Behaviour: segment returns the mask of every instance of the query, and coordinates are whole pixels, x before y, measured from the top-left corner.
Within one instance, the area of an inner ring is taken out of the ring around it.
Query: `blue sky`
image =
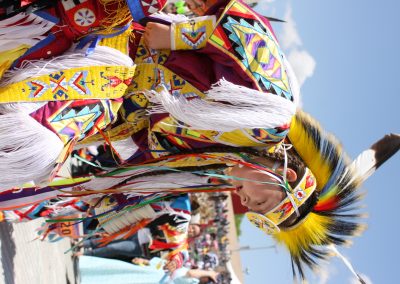
[[[395,0],[370,1],[372,0],[332,1],[302,0],[293,1],[285,0],[264,0],[256,9],[264,15],[287,19],[287,24],[273,24],[278,37],[302,84],[302,96],[303,108],[320,121],[324,128],[335,134],[343,144],[348,154],[353,158],[385,134],[392,132],[400,133],[400,117],[399,113],[400,99],[400,71],[400,18],[397,14],[400,10],[400,2]],[[369,213],[368,228],[361,237],[354,238],[353,247],[340,249],[341,253],[350,259],[357,271],[363,274],[368,283],[397,283],[400,246],[397,241],[400,231],[400,222],[399,217],[400,199],[397,194],[400,190],[397,179],[400,174],[400,154],[398,153],[365,182],[362,189],[368,193],[364,201],[366,206],[365,211]],[[245,251],[241,253],[243,266],[248,268],[250,274],[246,276],[246,283],[292,283],[289,255],[282,248]],[[309,283],[353,283],[352,276],[340,260],[334,259],[325,266],[320,277],[309,278]],[[251,226],[246,219],[242,225],[241,245],[260,247],[274,244],[271,238]]]

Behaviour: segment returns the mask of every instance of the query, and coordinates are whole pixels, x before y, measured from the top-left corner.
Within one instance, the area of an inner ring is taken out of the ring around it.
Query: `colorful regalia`
[[[191,210],[189,198],[187,194],[179,196],[172,196],[166,197],[161,200],[145,205],[136,198],[120,194],[115,194],[102,198],[95,208],[95,215],[91,218],[97,218],[99,222],[99,227],[106,235],[96,240],[100,248],[114,241],[132,240],[132,235],[139,235],[139,239],[143,252],[143,256],[148,257],[161,256],[169,260],[174,259],[180,267],[188,259],[187,244],[187,238],[189,222],[191,218]],[[140,203],[142,207],[127,211],[128,207]]]
[[[363,227],[351,219],[360,215],[346,213],[359,198],[356,188],[377,167],[399,149],[398,135],[390,136],[374,148],[379,156],[362,155],[372,159],[349,163],[336,140],[322,132],[317,123],[297,108],[299,93],[293,74],[280,48],[268,20],[259,15],[240,0],[217,2],[204,17],[189,19],[159,14],[143,19],[163,6],[158,2],[110,0],[72,1],[52,1],[50,7],[40,0],[35,8],[21,7],[16,13],[2,15],[0,40],[5,41],[0,52],[0,171],[8,174],[0,176],[0,208],[5,211],[30,206],[57,197],[77,197],[86,202],[115,198],[104,211],[96,213],[102,227],[112,233],[110,240],[130,235],[148,224],[145,217],[121,227],[125,217],[140,215],[138,210],[155,211],[151,204],[162,200],[172,193],[233,189],[218,170],[234,164],[251,164],[243,153],[264,154],[291,144],[309,169],[294,190],[288,189],[288,197],[278,207],[264,215],[249,212],[248,217],[256,225],[287,246],[291,254],[293,263],[303,277],[303,264],[311,266],[328,254],[323,246],[343,243]],[[116,167],[92,176],[64,179],[57,176],[63,163],[73,149],[96,143],[107,143],[118,157]],[[167,22],[171,28],[171,51],[148,49],[140,35],[144,29],[131,21],[136,20]],[[294,226],[283,226],[284,222],[296,212],[301,216]],[[303,215],[296,211],[309,200],[313,201]],[[163,234],[175,237],[172,229],[165,226]],[[164,243],[156,243],[160,246],[169,247]]]
[[[140,174],[151,171],[187,167],[226,165],[225,152],[241,147],[260,147],[266,149],[278,148],[287,134],[298,100],[298,92],[291,69],[281,51],[268,21],[240,1],[230,1],[226,7],[218,6],[214,15],[196,19],[194,24],[187,19],[177,21],[173,18],[167,17],[173,27],[174,38],[177,42],[174,51],[155,51],[146,47],[140,37],[140,30],[134,30],[135,40],[127,47],[132,27],[114,27],[111,31],[91,33],[81,39],[78,48],[85,43],[90,43],[88,48],[74,50],[53,59],[25,63],[20,69],[6,71],[1,83],[0,95],[7,103],[0,105],[3,114],[0,132],[11,133],[1,138],[9,154],[0,164],[8,167],[9,173],[1,183],[2,189],[17,187],[26,182],[35,181],[33,186],[26,186],[19,192],[10,189],[3,192],[1,201],[4,209],[39,202],[58,194],[57,190],[69,191],[74,194],[78,191],[94,190],[98,192],[138,189],[147,190],[128,181]],[[134,144],[136,151],[116,170],[95,178],[59,181],[45,186],[55,175],[72,148],[106,141],[110,143],[123,139]],[[158,183],[152,184],[152,188],[160,190],[159,183],[166,179],[163,188],[173,189],[177,186],[167,182],[176,178],[173,173],[167,177],[161,176]],[[206,148],[221,148],[221,152],[210,156],[188,154]],[[189,173],[197,187],[209,187],[207,181]],[[21,131],[15,144],[17,134],[7,131],[17,126]],[[163,15],[158,15],[148,20],[162,20]],[[121,179],[116,178],[121,170],[125,177]],[[58,70],[66,64],[74,68]],[[186,33],[187,25],[193,29],[191,33]],[[37,184],[43,184],[42,189],[37,191]],[[31,133],[29,140],[23,133]],[[128,51],[134,63],[126,55]],[[220,184],[212,187],[227,187]],[[182,187],[194,186],[188,183]],[[98,45],[91,44],[97,40]]]
[[[1,142],[0,150],[2,154],[0,161],[0,168],[6,170],[7,175],[2,178],[0,188],[5,189],[20,186],[27,182],[45,183],[54,176],[62,163],[77,142],[91,136],[115,121],[127,87],[131,82],[135,68],[133,62],[128,56],[128,43],[131,33],[132,18],[138,21],[144,17],[161,9],[165,3],[154,1],[150,4],[145,1],[102,0],[68,1],[35,1],[20,8],[16,0],[12,9],[7,7],[1,17],[0,84]]]

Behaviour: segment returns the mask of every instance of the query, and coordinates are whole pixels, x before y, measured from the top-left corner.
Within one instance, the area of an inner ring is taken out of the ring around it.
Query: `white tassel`
[[[114,66],[133,66],[133,62],[130,57],[115,49],[104,46],[97,46],[93,53],[87,56],[85,49],[69,51],[63,55],[47,60],[24,61],[20,68],[18,68],[5,72],[2,81],[0,81],[0,87],[4,87],[10,84],[26,80],[26,79],[48,74],[55,72],[59,72],[61,70],[75,68],[93,66],[105,66],[109,65]]]
[[[107,214],[106,216],[98,218],[100,223],[102,227],[106,232],[111,234],[118,232],[126,227],[130,227],[134,224],[139,222],[144,219],[153,219],[156,217],[156,213],[153,208],[149,205],[145,205],[145,206],[135,209],[127,211],[111,213],[111,215]],[[95,210],[96,215],[109,211],[112,207],[96,207]]]
[[[48,102],[38,102],[34,103],[4,103],[0,104],[0,114],[12,113],[19,112],[29,114],[34,112],[46,104]]]
[[[149,112],[151,113],[167,112],[176,119],[183,122],[193,129],[203,130],[226,131],[249,128],[275,128],[289,123],[296,110],[296,105],[292,102],[279,96],[262,92],[233,84],[223,79],[216,83],[207,94],[206,99],[194,99],[188,100],[182,96],[178,97],[173,96],[165,89],[159,93],[147,92],[148,99],[156,105]]]
[[[43,39],[45,38],[45,34],[56,24],[32,13],[28,15],[24,13],[20,13],[10,18],[0,21],[0,52],[14,49],[22,45],[27,45],[31,47],[35,45]]]
[[[172,14],[160,12],[151,15],[150,18],[154,18],[158,19],[171,23],[177,23],[186,22],[191,21],[189,20],[191,19],[186,16],[181,14]]]
[[[19,112],[0,115],[0,185],[0,189],[8,189],[19,186],[30,181],[41,182],[46,180],[53,169],[57,159],[61,153],[64,146],[58,136],[43,126],[31,117],[24,113]]]
[[[125,160],[129,158],[134,154],[135,154],[138,149],[139,149],[137,145],[134,142],[131,137],[127,137],[129,138],[123,140],[113,141],[112,144],[113,147],[117,152],[121,158]]]
[[[126,190],[126,195],[131,197],[143,195],[145,193],[163,192],[163,189],[167,189],[185,187],[195,185],[206,185],[207,183],[208,177],[199,176],[189,173],[171,173],[167,174],[154,176],[146,176],[135,179],[133,184],[117,186],[120,191]],[[127,175],[133,177],[150,171],[153,169],[138,169],[124,172],[122,177],[115,176],[109,177],[97,177],[79,186],[83,189],[90,190],[106,190],[123,182],[127,179]],[[66,192],[72,188],[65,188]]]
[[[196,185],[207,185],[208,177],[199,176],[191,173],[181,172],[171,173],[161,175],[140,177],[134,180],[137,183],[133,184],[119,187],[121,189],[134,189],[141,192],[162,192],[163,189],[180,188]]]
[[[149,171],[151,171],[151,169],[138,169],[136,170],[132,170],[124,173],[123,177],[114,176],[112,177],[95,177],[91,180],[85,183],[80,185],[83,189],[92,190],[103,190],[108,189],[126,180],[128,178],[125,176],[130,176],[137,175],[145,173]],[[64,189],[67,190],[69,189]]]

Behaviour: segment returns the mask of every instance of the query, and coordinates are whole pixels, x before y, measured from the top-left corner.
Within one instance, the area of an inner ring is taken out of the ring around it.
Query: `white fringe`
[[[61,153],[64,146],[58,136],[43,126],[27,114],[21,112],[17,112],[1,115],[0,116],[0,189],[8,189],[19,186],[32,180],[38,183],[46,180],[49,176],[54,167],[56,161]]]
[[[111,234],[118,232],[126,227],[130,227],[134,224],[139,222],[144,219],[154,219],[157,215],[153,208],[149,205],[142,206],[143,207],[120,213],[111,213],[111,220],[108,214],[106,216],[98,218],[100,223],[102,227],[106,232]],[[100,207],[95,209],[96,215],[106,212],[112,208],[110,207]]]
[[[207,94],[206,99],[196,99],[188,100],[181,96],[177,97],[173,96],[165,89],[158,93],[151,91],[146,94],[149,100],[156,105],[148,111],[151,113],[159,113],[166,112],[176,119],[189,125],[189,128],[201,130],[228,131],[232,131],[237,129],[254,128],[274,128],[289,123],[296,110],[296,105],[292,102],[279,96],[262,92],[241,86],[236,85],[225,80],[221,79],[218,83],[213,86]]]
[[[35,45],[43,39],[45,38],[44,34],[48,32],[55,24],[39,16],[32,13],[28,15],[24,13],[20,13],[10,18],[0,21],[0,52],[14,49],[22,45],[27,45],[31,47]]]
[[[208,177],[199,176],[189,173],[170,173],[165,175],[147,176],[141,177],[134,180],[135,183],[123,186],[119,186],[118,189],[122,190],[126,190],[125,194],[130,197],[142,195],[146,193],[163,192],[163,189],[177,188],[195,185],[206,185],[207,183]],[[143,174],[152,170],[153,169],[138,169],[124,172],[121,177],[116,176],[108,177],[98,177],[80,185],[83,189],[90,190],[106,190],[126,180],[127,176],[131,176]],[[92,194],[90,198],[95,197]]]
[[[159,13],[153,14],[149,17],[158,19],[163,20],[170,23],[177,23],[186,22],[191,21],[189,20],[191,19],[186,16],[181,14],[173,14],[161,12],[157,12]]]
[[[131,137],[129,137],[123,140],[114,141],[113,140],[112,145],[116,151],[117,151],[121,158],[125,160],[129,158],[134,154],[135,154],[138,149],[139,149],[137,145],[134,142]]]
[[[60,70],[91,66],[105,66],[109,65],[114,66],[133,66],[133,62],[130,57],[115,49],[104,46],[97,46],[92,54],[86,56],[86,49],[76,50],[71,50],[63,55],[47,60],[24,61],[20,68],[18,68],[5,72],[3,78],[0,82],[0,87],[4,87],[10,84],[15,83],[43,75],[50,74],[54,72],[59,72]]]
[[[0,103],[0,114],[12,113],[19,112],[29,114],[34,112],[46,104],[48,102],[36,102],[34,103]]]
[[[142,174],[151,171],[151,169],[135,169],[130,171],[124,172],[123,177],[114,176],[112,177],[96,177],[89,181],[85,183],[80,185],[83,189],[92,190],[103,190],[108,189],[126,180],[128,178],[125,176],[130,176]]]
[[[153,176],[146,176],[135,179],[135,184],[128,185],[118,187],[121,189],[134,189],[141,192],[150,192],[148,193],[157,192],[162,192],[163,189],[180,188],[196,185],[207,185],[208,177],[200,176],[191,173],[183,172],[179,172],[173,173],[171,173]],[[134,192],[131,193],[135,194]]]

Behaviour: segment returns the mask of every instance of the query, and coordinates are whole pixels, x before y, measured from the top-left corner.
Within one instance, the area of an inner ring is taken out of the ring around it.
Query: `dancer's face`
[[[201,231],[200,226],[196,224],[190,224],[188,228],[188,237],[190,238],[194,238],[199,236]]]
[[[283,187],[279,185],[279,181],[276,179],[259,170],[244,166],[242,167],[236,165],[230,170],[229,175],[244,179],[242,180],[231,180],[231,182],[236,188],[235,192],[240,198],[242,205],[246,207],[250,210],[264,215],[278,205],[286,196],[286,194]],[[287,180],[290,182],[294,182],[297,178],[296,172],[292,169],[288,167],[287,174]],[[263,159],[263,164],[272,169],[274,162],[267,159]],[[274,171],[279,174],[283,174],[283,167],[279,167]],[[260,183],[262,182],[267,182],[272,184]]]

